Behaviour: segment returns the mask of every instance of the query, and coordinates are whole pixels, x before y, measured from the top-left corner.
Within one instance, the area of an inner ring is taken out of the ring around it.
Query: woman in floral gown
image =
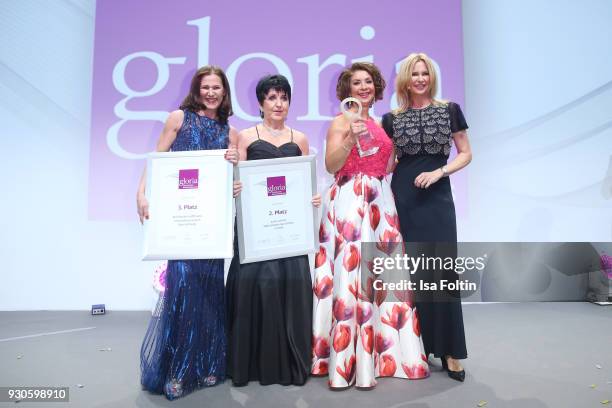
[[[337,85],[337,98],[342,100],[350,96],[358,99],[364,108],[358,121],[351,122],[343,116],[336,116],[328,130],[325,163],[328,171],[335,174],[335,181],[326,194],[319,234],[320,247],[315,259],[313,317],[313,346],[312,375],[329,375],[329,385],[333,390],[351,387],[371,388],[376,385],[376,377],[386,376],[415,379],[428,377],[429,369],[424,355],[417,314],[408,291],[388,291],[372,284],[378,277],[366,268],[362,268],[362,247],[381,257],[402,251],[402,239],[393,196],[386,176],[394,167],[393,144],[384,131],[369,115],[368,109],[374,101],[382,99],[385,82],[376,66],[370,63],[358,62],[341,73]],[[360,157],[356,144],[357,138],[366,131],[370,133],[379,149],[374,155]]]

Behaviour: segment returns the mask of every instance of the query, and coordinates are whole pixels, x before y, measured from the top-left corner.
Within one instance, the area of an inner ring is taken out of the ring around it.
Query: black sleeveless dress
[[[308,255],[271,260],[240,265],[239,260],[239,250],[235,241],[235,255],[230,266],[226,285],[228,320],[228,375],[236,386],[246,385],[250,381],[258,380],[262,384],[302,385],[306,382],[310,368],[312,316],[312,285]],[[269,159],[303,155],[301,149],[292,141],[278,147],[260,138],[247,147],[247,160]]]
[[[427,189],[417,188],[413,182],[420,173],[433,171],[447,164],[452,142],[452,133],[467,129],[467,124],[459,105],[450,102],[442,104],[433,104],[421,109],[410,109],[396,114],[390,113],[385,114],[382,121],[384,129],[393,140],[398,160],[391,183],[400,223],[401,233],[406,243],[416,243],[411,247],[417,255],[443,257],[454,257],[457,253],[457,239],[455,210],[449,177],[443,177]],[[459,291],[438,292],[416,290],[415,301],[419,315],[423,340],[426,354],[432,353],[439,358],[449,355],[457,359],[467,358],[463,321]],[[459,277],[452,271],[419,271],[413,276],[419,286],[421,281],[438,284],[443,279],[453,282]]]

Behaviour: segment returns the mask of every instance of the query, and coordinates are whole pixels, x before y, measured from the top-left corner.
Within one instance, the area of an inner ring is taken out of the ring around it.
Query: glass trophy
[[[361,102],[357,99],[353,97],[343,99],[340,105],[340,110],[347,120],[351,123],[357,120],[361,119],[361,113],[363,108]],[[379,148],[375,143],[375,139],[367,129],[364,133],[359,134],[356,145],[357,145],[358,152],[360,157],[365,157],[370,156],[378,152]],[[350,103],[355,103],[358,109],[357,112],[353,112],[345,107]]]

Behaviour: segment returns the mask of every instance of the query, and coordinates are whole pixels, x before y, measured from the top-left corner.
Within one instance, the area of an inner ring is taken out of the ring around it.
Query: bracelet
[[[351,149],[347,148],[344,144],[345,143],[341,143],[341,146],[345,151],[350,153]]]

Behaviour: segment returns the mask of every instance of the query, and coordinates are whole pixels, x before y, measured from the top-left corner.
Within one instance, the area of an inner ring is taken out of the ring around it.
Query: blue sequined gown
[[[168,270],[166,276],[166,288],[148,327],[141,349],[141,383],[144,389],[161,394],[172,400],[202,387],[214,385],[225,380],[226,371],[225,303],[224,298],[224,259],[203,259],[201,260],[172,260],[168,262]],[[171,148],[172,151],[181,151],[223,149],[228,148],[229,126],[190,111],[185,111],[183,123]]]

